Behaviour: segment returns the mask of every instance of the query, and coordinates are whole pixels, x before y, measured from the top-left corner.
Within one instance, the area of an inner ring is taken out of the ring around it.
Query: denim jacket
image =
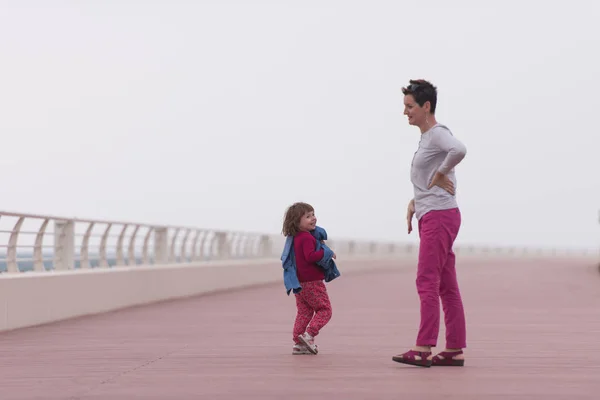
[[[298,293],[303,289],[297,277],[295,255],[293,244],[293,237],[289,236],[286,239],[283,251],[281,257],[283,272],[284,285],[288,296],[291,292]],[[316,263],[324,270],[325,276],[325,282],[329,282],[341,275],[333,258],[333,251],[326,245],[320,242],[327,239],[327,234],[325,229],[317,226],[314,230],[310,232],[317,240],[316,251],[324,249],[324,257]]]

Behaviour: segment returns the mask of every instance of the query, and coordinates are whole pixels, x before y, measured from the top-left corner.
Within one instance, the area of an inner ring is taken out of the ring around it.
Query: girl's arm
[[[299,244],[302,252],[305,258],[309,262],[315,262],[315,263],[319,261],[323,258],[324,254],[324,250],[315,251],[315,244],[312,238],[309,236],[302,235],[299,239],[301,240]]]

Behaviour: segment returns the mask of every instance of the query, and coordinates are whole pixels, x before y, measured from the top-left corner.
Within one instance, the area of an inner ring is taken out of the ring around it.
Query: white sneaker
[[[298,338],[307,348],[312,354],[316,354],[318,353],[318,349],[316,345],[314,343],[314,339],[311,335],[306,332],[303,334],[298,336]]]
[[[295,344],[293,347],[292,355],[305,355],[312,354],[311,352],[306,345],[302,344]]]

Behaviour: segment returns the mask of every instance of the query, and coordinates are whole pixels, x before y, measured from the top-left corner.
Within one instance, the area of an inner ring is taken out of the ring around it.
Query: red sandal
[[[444,351],[436,355],[432,358],[432,366],[464,366],[464,359],[454,359],[453,357],[464,353],[461,349],[457,351],[448,352]]]
[[[423,367],[430,367],[432,364],[432,360],[427,358],[433,353],[430,351],[419,351],[411,350],[405,353],[392,357],[393,361],[405,364]],[[422,359],[419,360],[414,356],[418,356]]]

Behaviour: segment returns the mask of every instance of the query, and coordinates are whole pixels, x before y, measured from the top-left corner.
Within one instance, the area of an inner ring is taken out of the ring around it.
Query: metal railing
[[[141,265],[158,265],[188,263],[212,260],[266,258],[279,257],[285,240],[282,236],[261,233],[229,231],[178,226],[165,226],[131,222],[85,219],[7,212],[0,212],[0,272],[15,273],[19,272],[100,268]],[[403,252],[411,252],[413,245],[345,240],[331,240],[327,242],[339,254],[363,254]]]
[[[7,212],[0,211],[0,272],[16,273],[20,272],[119,267],[123,266],[195,263],[203,261],[263,258],[279,258],[285,238],[281,235],[208,229],[179,226],[165,226],[131,222],[85,219]],[[328,244],[339,255],[415,255],[418,251],[418,244],[347,240],[328,240]],[[550,255],[565,255],[569,256],[590,255],[589,251],[508,247],[457,245],[455,249],[456,254],[487,255],[502,255],[512,257]]]
[[[257,233],[232,232],[186,227],[152,225],[132,222],[94,220],[5,212],[0,212],[0,239],[0,271],[17,272],[31,270],[37,271],[120,266],[161,264],[194,262],[213,259],[263,257],[271,254],[271,236]]]

